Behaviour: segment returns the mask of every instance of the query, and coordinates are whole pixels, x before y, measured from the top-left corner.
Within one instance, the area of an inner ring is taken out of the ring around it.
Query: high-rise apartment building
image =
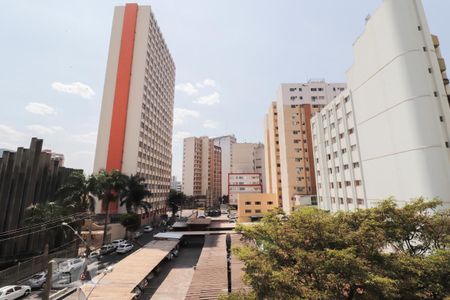
[[[449,82],[444,61],[441,56],[437,37],[431,35],[421,0],[385,0],[367,21],[364,32],[354,44],[354,64],[348,72],[348,89],[322,110],[312,121],[319,207],[333,211],[373,207],[382,200],[392,196],[402,205],[417,197],[440,198],[448,208],[450,200],[450,111]]]
[[[198,200],[204,200],[206,207],[212,207],[218,205],[222,195],[221,184],[222,168],[222,160],[221,147],[214,145],[214,140],[207,137],[190,137],[184,139],[183,154],[183,168],[182,191],[189,196],[193,196]]]
[[[223,195],[227,195],[228,191],[228,180],[227,182],[228,175],[231,171],[231,161],[232,159],[231,148],[234,143],[236,143],[236,139],[234,135],[228,135],[224,136],[218,137],[213,138],[215,145],[221,148],[222,154],[222,162],[221,166],[222,172],[221,177],[222,179],[221,188]]]
[[[266,130],[265,138],[267,143],[266,148],[266,158],[271,167],[267,167],[271,184],[269,193],[276,193],[282,201],[283,210],[288,213],[303,202],[298,200],[304,196],[310,198],[316,194],[315,175],[314,169],[312,139],[310,123],[311,117],[319,111],[345,89],[345,84],[339,83],[327,83],[323,80],[312,80],[307,83],[289,84],[282,84],[278,90],[276,102],[272,103],[266,118]]]
[[[103,169],[109,171],[115,169],[127,174],[137,174],[144,178],[147,186],[152,194],[148,201],[152,203],[152,211],[154,215],[164,211],[167,196],[169,192],[171,179],[172,143],[172,132],[175,74],[175,65],[150,7],[133,4],[115,7],[111,36],[101,112],[94,167],[94,173]],[[112,213],[120,213],[125,211],[125,207],[118,207],[117,203],[112,203],[110,209]]]

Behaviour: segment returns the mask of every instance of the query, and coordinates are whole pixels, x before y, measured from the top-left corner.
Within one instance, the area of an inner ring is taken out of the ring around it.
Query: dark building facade
[[[51,154],[42,152],[43,139],[32,138],[30,148],[19,147],[15,152],[5,150],[0,159],[0,265],[12,257],[16,258],[29,255],[33,255],[35,252],[39,253],[44,246],[44,239],[49,241],[50,250],[57,245],[57,237],[53,236],[49,239],[43,238],[46,232],[39,232],[35,234],[24,234],[19,238],[14,238],[14,230],[28,226],[24,222],[24,215],[27,207],[53,200],[58,189],[64,181],[75,169],[66,168],[61,166],[61,160],[51,158]],[[7,238],[11,238],[8,240],[3,240]]]

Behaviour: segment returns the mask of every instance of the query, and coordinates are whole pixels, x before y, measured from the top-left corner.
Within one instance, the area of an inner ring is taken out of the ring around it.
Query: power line
[[[56,225],[51,227],[43,228],[39,230],[37,230],[23,234],[18,235],[6,238],[4,238],[0,239],[0,242],[3,242],[8,240],[15,239],[32,234],[33,234],[45,231],[62,226],[62,224],[58,224]],[[75,222],[80,221],[86,219],[87,217],[72,221]]]
[[[9,235],[17,233],[21,231],[26,231],[37,227],[41,227],[52,223],[60,222],[69,218],[75,218],[83,215],[87,213],[83,212],[81,213],[76,213],[71,215],[65,216],[55,219],[50,220],[45,222],[40,223],[25,227],[23,227],[6,231],[0,233],[0,237],[5,235]]]

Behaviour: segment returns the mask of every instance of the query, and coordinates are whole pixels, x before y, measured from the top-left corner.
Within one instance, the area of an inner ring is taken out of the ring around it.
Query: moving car
[[[66,260],[66,261],[59,264],[59,271],[62,272],[66,273],[71,272],[75,270],[83,267],[84,261],[83,259],[68,259],[70,260]]]
[[[147,232],[152,232],[153,230],[153,228],[152,227],[147,225],[147,226],[144,227],[144,232],[149,233]]]
[[[114,252],[117,247],[118,246],[115,246],[111,244],[105,244],[107,245],[103,245],[100,249],[100,255],[104,255]]]
[[[131,243],[127,242],[127,243],[120,244],[116,250],[116,253],[121,254],[127,253],[127,252],[131,251],[134,247],[135,246]]]
[[[31,287],[26,285],[11,285],[0,288],[0,300],[12,300],[17,299],[23,296],[29,295],[31,292]]]
[[[30,289],[38,289],[42,288],[46,281],[46,277],[47,273],[45,272],[41,272],[34,275],[26,281],[26,284],[32,288]]]
[[[127,243],[128,241],[124,239],[117,239],[119,240],[114,240],[111,244],[117,249],[120,244]]]

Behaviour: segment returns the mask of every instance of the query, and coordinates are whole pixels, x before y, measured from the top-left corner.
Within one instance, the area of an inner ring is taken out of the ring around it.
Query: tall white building
[[[217,137],[213,138],[214,144],[221,148],[222,154],[222,163],[221,170],[222,168],[221,183],[221,189],[223,195],[227,195],[228,191],[228,175],[231,171],[231,163],[232,159],[231,148],[234,143],[236,143],[236,139],[234,135],[227,135],[225,136]]]
[[[127,174],[137,174],[144,178],[146,184],[152,195],[148,200],[152,205],[151,216],[164,212],[167,196],[169,192],[171,179],[172,147],[172,131],[175,77],[175,66],[161,32],[156,22],[150,6],[139,6],[135,4],[115,7],[108,57],[96,150],[94,166],[94,172],[104,169],[108,171],[117,170]],[[112,203],[110,207],[111,213],[120,213],[125,212],[125,207],[119,207],[117,203]]]
[[[450,206],[450,125],[449,88],[445,64],[440,54],[438,38],[431,35],[421,0],[385,0],[368,20],[364,31],[354,44],[354,64],[348,72],[348,89],[323,109],[321,113],[312,119],[312,127],[319,203],[320,207],[332,211],[372,207],[392,195],[400,205],[420,196],[427,198],[437,197],[444,201],[446,206]]]

